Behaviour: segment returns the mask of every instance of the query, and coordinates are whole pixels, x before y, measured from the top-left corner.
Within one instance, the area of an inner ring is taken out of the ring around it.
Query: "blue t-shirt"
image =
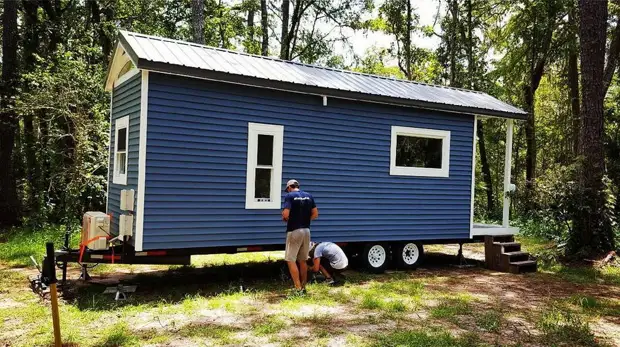
[[[287,194],[284,199],[284,209],[290,209],[289,218],[287,224],[287,231],[293,231],[297,229],[306,228],[310,227],[312,211],[316,206],[312,195],[301,190],[297,191],[294,191]]]

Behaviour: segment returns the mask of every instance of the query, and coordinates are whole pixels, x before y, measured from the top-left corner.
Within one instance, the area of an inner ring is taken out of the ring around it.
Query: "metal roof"
[[[153,71],[248,85],[257,87],[283,90],[323,96],[408,106],[452,112],[522,119],[527,117],[527,113],[485,93],[455,88],[439,86],[322,67],[232,51],[200,45],[188,42],[151,36],[125,31],[120,31],[120,41],[122,46],[138,68]]]

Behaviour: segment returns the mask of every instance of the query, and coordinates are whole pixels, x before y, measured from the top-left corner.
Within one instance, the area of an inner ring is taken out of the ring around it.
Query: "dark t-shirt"
[[[289,218],[287,224],[287,232],[302,228],[308,228],[310,227],[312,211],[316,206],[312,195],[300,190],[298,191],[294,191],[287,194],[284,199],[284,209],[290,209]]]

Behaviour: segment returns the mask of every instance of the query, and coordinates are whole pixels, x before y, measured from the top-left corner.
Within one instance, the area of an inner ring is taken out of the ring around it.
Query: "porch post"
[[[508,195],[509,189],[510,191],[511,177],[512,142],[513,138],[513,119],[508,119],[507,121],[505,157],[504,176],[504,182],[503,205],[503,221],[502,226],[505,228],[509,227],[510,198]]]

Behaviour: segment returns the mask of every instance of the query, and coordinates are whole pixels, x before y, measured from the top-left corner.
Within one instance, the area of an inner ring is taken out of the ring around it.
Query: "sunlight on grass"
[[[438,305],[430,309],[431,316],[434,318],[447,319],[453,318],[458,315],[464,315],[470,313],[471,311],[470,303],[472,299],[468,296],[464,295],[458,295],[456,296],[448,297],[441,300]]]
[[[54,242],[56,248],[60,248],[64,241],[65,226],[47,226],[37,230],[32,230],[25,228],[15,228],[10,230],[3,234],[3,242],[0,242],[0,261],[5,264],[11,266],[32,266],[30,258],[31,254],[38,262],[41,262],[46,251],[45,246],[46,242]],[[77,247],[79,240],[79,231],[74,231],[71,236],[70,244],[74,247]]]
[[[287,326],[286,322],[282,318],[275,316],[270,316],[264,317],[253,327],[253,332],[258,336],[262,336],[274,334],[279,332]]]
[[[98,345],[105,347],[128,346],[138,346],[139,338],[132,332],[130,330],[127,323],[119,323],[105,329],[102,333],[102,337]]]
[[[254,252],[231,254],[224,254],[202,255],[192,256],[191,262],[193,266],[199,267],[212,266],[229,265],[247,263],[251,263],[273,261],[278,261],[284,259],[284,251],[274,251],[272,252]]]

